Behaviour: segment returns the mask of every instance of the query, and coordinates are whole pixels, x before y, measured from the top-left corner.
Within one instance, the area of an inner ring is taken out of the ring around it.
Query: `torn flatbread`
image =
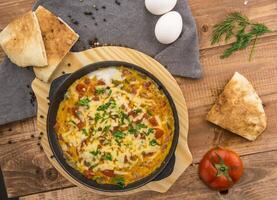
[[[35,74],[41,81],[48,82],[54,72],[66,54],[70,51],[71,47],[75,44],[79,37],[63,20],[53,14],[42,6],[39,6],[35,12],[37,16],[40,25],[43,38],[45,46],[48,62],[48,67],[42,68],[34,67]]]
[[[21,67],[33,66],[37,66],[39,67],[47,65],[47,59],[44,45],[39,25],[36,15],[31,11],[18,18],[11,22],[0,34],[0,44],[3,50],[12,62]]]
[[[239,135],[249,140],[253,141],[265,130],[266,126],[266,117],[261,100],[255,91],[253,87],[249,81],[243,76],[237,72],[236,72],[232,78],[227,84],[218,99],[209,112],[207,116],[207,120],[221,127]]]

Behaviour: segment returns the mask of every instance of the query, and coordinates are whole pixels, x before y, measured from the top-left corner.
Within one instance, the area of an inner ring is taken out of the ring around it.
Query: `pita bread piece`
[[[212,107],[207,116],[207,120],[221,127],[239,135],[249,140],[253,141],[265,130],[266,126],[266,118],[261,99],[258,96],[250,82],[246,78],[240,74],[236,72],[232,78],[227,84],[213,107]]]
[[[34,67],[35,74],[41,81],[48,82],[51,76],[62,60],[65,56],[70,50],[73,45],[75,44],[79,37],[68,25],[49,11],[40,5],[35,12],[37,16],[40,25],[43,38],[46,50],[47,57],[48,61],[48,67],[42,68]]]
[[[44,45],[38,21],[36,15],[31,11],[27,13],[11,22],[0,34],[0,44],[5,52],[12,62],[19,66],[23,67],[32,66],[44,66],[48,64]]]

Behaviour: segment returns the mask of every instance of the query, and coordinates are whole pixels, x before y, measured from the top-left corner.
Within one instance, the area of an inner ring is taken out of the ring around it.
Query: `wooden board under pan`
[[[163,193],[169,190],[169,189],[185,170],[192,162],[192,157],[187,144],[188,128],[188,114],[185,100],[181,90],[173,77],[162,65],[152,58],[138,51],[129,48],[108,46],[110,47],[100,47],[76,53],[71,52],[67,55],[53,75],[50,83],[45,83],[37,79],[33,80],[32,87],[37,98],[38,105],[37,118],[37,125],[38,131],[44,133],[41,142],[43,149],[50,161],[59,172],[72,183],[86,190],[100,194],[107,195],[123,195],[130,194],[142,191],[154,191]],[[178,113],[180,130],[179,141],[175,153],[176,159],[174,169],[170,176],[159,181],[153,181],[139,188],[125,192],[103,192],[93,189],[81,184],[70,176],[59,164],[52,156],[53,154],[50,148],[46,132],[46,121],[48,110],[49,99],[48,98],[51,81],[66,73],[71,73],[86,65],[101,61],[109,61],[107,60],[116,61],[122,61],[132,63],[145,69],[151,73],[161,81],[171,95],[176,107]]]

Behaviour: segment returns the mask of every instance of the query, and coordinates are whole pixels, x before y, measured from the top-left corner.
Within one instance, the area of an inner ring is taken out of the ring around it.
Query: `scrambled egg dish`
[[[64,153],[67,162],[86,177],[95,181],[100,184],[115,184],[122,188],[131,183],[141,179],[149,175],[157,169],[162,163],[166,157],[170,149],[172,143],[174,131],[174,119],[172,110],[167,98],[154,81],[145,75],[135,70],[127,68],[122,66],[99,69],[75,81],[68,89],[59,107],[56,120],[55,131],[58,136],[59,143]]]

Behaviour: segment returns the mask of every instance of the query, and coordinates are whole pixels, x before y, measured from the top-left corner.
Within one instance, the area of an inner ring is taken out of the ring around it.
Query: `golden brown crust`
[[[43,66],[47,65],[47,59],[43,42],[39,25],[36,17],[34,13],[30,11],[24,15],[18,18],[13,21],[1,32],[0,37],[0,43],[3,49],[7,55],[11,60],[13,62],[19,66],[24,67],[36,65],[39,66]]]
[[[59,18],[43,7],[39,6],[35,12],[37,16],[40,25],[45,47],[48,60],[48,66],[44,68],[34,68],[36,74],[38,78],[48,83],[48,81],[54,71],[67,53],[68,53],[79,37],[68,25]]]
[[[244,76],[236,72],[235,74],[225,87],[223,92],[220,95],[218,99],[209,112],[207,116],[207,120],[221,127],[239,135],[249,140],[254,140],[265,130],[266,126],[266,118],[264,110],[262,104],[262,102],[255,91],[253,87]]]

